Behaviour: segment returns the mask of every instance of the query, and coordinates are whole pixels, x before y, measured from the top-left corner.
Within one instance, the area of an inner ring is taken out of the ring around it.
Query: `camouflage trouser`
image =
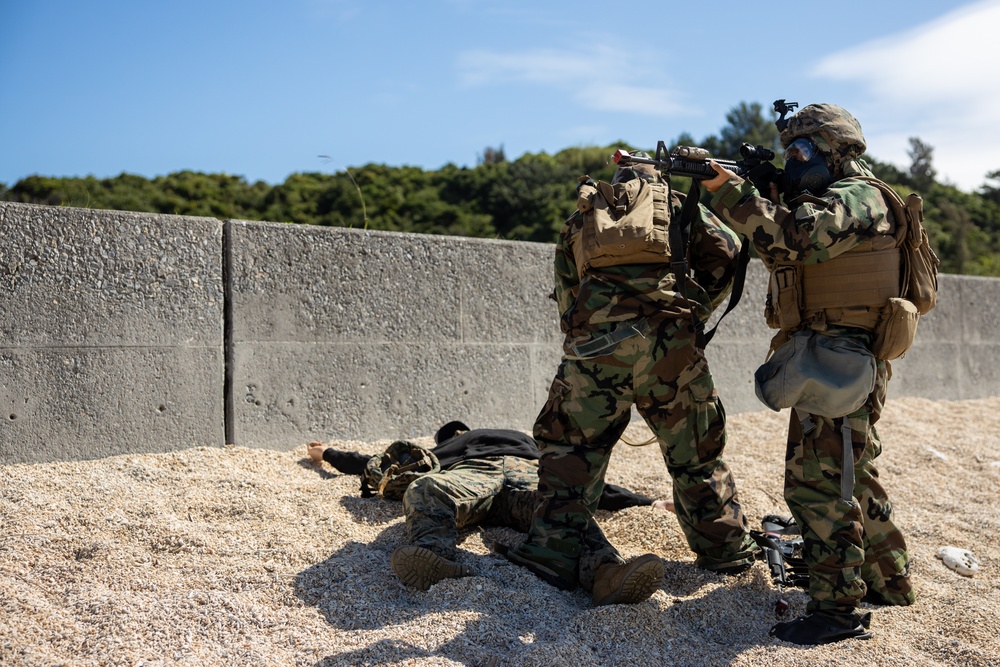
[[[404,492],[403,505],[409,543],[426,548],[449,560],[457,558],[456,546],[460,529],[475,525],[506,526],[525,533],[529,528],[534,510],[540,499],[537,489],[538,477],[537,461],[508,456],[471,459],[463,461],[443,471],[422,476],[413,482]],[[587,544],[581,568],[592,581],[593,572],[600,564],[610,561],[623,562],[594,522],[588,532]]]
[[[834,419],[792,411],[786,456],[785,499],[803,535],[805,559],[809,569],[810,611],[825,610],[858,614],[856,609],[868,590],[876,599],[889,604],[906,605],[913,602],[915,595],[909,579],[909,557],[903,535],[894,523],[892,504],[879,481],[875,461],[881,452],[881,444],[874,425],[881,413],[891,372],[887,362],[879,361],[875,387],[866,404],[846,417]],[[847,502],[842,496],[842,478],[844,445],[843,430],[845,419],[849,428],[854,460],[853,498]]]
[[[690,319],[663,318],[648,335],[628,338],[612,353],[586,361],[567,356],[563,359],[533,431],[543,453],[539,471],[539,488],[544,498],[535,513],[527,541],[514,552],[517,557],[540,566],[566,582],[577,581],[584,537],[601,493],[611,451],[629,423],[633,403],[657,437],[672,481],[677,518],[700,567],[719,568],[749,562],[757,548],[748,534],[746,519],[738,502],[734,478],[721,458],[726,440],[725,414],[702,350],[695,345]]]

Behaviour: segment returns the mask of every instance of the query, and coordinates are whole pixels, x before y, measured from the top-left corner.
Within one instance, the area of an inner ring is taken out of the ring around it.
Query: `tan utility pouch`
[[[772,318],[768,319],[768,324],[776,323],[781,330],[794,330],[800,325],[802,317],[801,267],[797,265],[791,266],[779,266],[771,273],[770,287],[771,305],[773,312]]]
[[[886,360],[896,359],[904,355],[914,342],[919,316],[917,308],[911,301],[901,298],[891,298],[882,310],[881,317],[875,333],[876,337],[873,347],[873,354],[877,359]]]
[[[595,195],[598,191],[594,185],[584,183],[579,186],[578,191],[578,197],[577,208],[582,213],[586,213],[593,208],[593,200]]]
[[[621,265],[651,263],[665,263],[670,262],[668,189],[664,184],[651,184],[639,179],[613,185],[599,181],[594,189],[587,185],[581,187],[578,208],[585,215],[579,242],[574,244],[574,257],[580,277],[589,269]]]

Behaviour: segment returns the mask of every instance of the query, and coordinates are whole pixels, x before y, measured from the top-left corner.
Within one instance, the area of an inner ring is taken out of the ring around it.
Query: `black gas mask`
[[[793,198],[805,192],[819,196],[832,183],[833,178],[824,157],[812,140],[804,137],[799,137],[789,145],[785,152],[785,166],[784,170],[787,178],[787,184],[786,197]]]

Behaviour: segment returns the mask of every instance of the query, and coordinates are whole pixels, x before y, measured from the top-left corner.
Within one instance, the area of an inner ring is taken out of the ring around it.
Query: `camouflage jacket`
[[[845,177],[833,183],[821,197],[803,195],[789,202],[794,208],[776,205],[761,196],[751,182],[734,176],[713,195],[710,205],[733,229],[749,238],[769,270],[775,262],[788,261],[812,264],[826,261],[848,251],[875,235],[890,233],[894,227],[891,211],[877,188],[869,183],[854,177],[873,175],[864,160],[852,159],[841,165]]]
[[[576,211],[564,224],[557,242],[554,265],[555,281],[555,297],[561,317],[562,332],[573,335],[596,330],[603,324],[653,316],[660,313],[686,318],[693,305],[700,321],[706,321],[731,290],[736,267],[735,260],[741,246],[739,237],[706,208],[698,204],[699,217],[692,224],[689,246],[689,254],[693,271],[687,282],[686,295],[690,302],[681,298],[669,263],[623,265],[591,269],[581,280],[575,262],[573,244],[579,242],[584,215]],[[674,192],[671,201],[671,215],[679,219],[683,196]]]

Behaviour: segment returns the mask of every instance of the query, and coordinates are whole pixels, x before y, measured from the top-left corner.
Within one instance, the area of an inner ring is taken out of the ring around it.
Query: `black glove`
[[[779,174],[784,175],[771,162],[765,162],[747,171],[746,180],[750,180],[761,195],[766,198],[770,198],[770,182],[779,182]]]

